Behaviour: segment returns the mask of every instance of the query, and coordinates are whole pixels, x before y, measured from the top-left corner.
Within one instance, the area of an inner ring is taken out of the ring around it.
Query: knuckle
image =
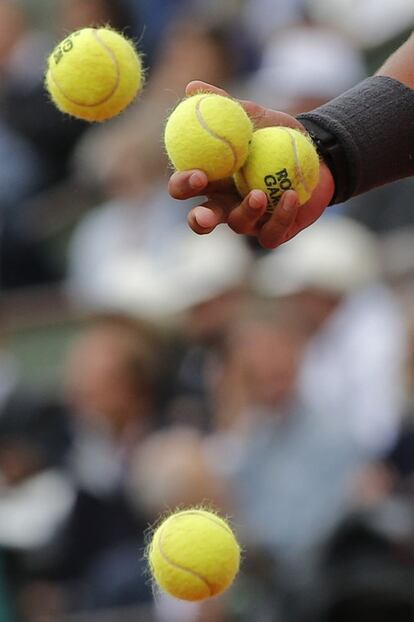
[[[238,217],[230,217],[228,223],[229,227],[236,233],[239,234],[243,234],[247,232],[247,228],[245,223]]]
[[[294,219],[294,215],[293,214],[282,209],[280,209],[275,211],[271,218],[271,222],[280,227],[287,229],[292,223]]]

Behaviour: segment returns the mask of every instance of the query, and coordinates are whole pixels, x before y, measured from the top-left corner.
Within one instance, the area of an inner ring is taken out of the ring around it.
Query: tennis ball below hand
[[[211,512],[198,509],[190,509],[173,514],[163,522],[156,530],[148,551],[148,556],[153,577],[160,587],[174,597],[190,601],[199,601],[221,593],[231,585],[239,569],[240,561],[240,548],[230,527],[223,519]]]
[[[196,169],[202,169],[207,175],[209,180],[213,181],[231,176],[244,164],[248,154],[249,144],[252,137],[253,127],[248,116],[240,104],[231,98],[209,93],[201,93],[184,99],[175,109],[168,120],[165,129],[165,144],[168,156],[176,170],[181,171]]]
[[[117,115],[133,101],[142,86],[143,72],[141,61],[132,43],[111,28],[85,28],[71,34],[56,47],[48,59],[48,67],[45,80],[47,88],[56,106],[63,112],[87,121],[103,121]]]
[[[241,170],[235,174],[234,179],[238,190],[242,196],[246,196],[252,189],[260,189],[268,195],[268,211],[272,213],[284,192],[290,188],[297,192],[300,206],[308,201],[319,180],[319,159],[316,149],[308,136],[299,130],[283,127],[270,127],[258,130],[254,132],[247,161]]]

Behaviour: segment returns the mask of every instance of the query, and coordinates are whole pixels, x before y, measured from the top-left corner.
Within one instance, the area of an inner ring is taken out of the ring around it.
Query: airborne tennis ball
[[[252,137],[253,127],[248,116],[240,104],[231,98],[210,93],[200,93],[183,100],[173,111],[166,124],[164,137],[167,153],[171,162],[177,171],[182,171],[194,169],[202,169],[207,175],[209,180],[213,181],[231,176],[244,164],[248,154],[249,144]]]
[[[87,121],[104,121],[117,115],[133,101],[142,86],[143,78],[143,70],[140,58],[133,44],[116,31],[106,27],[100,28],[84,28],[73,33],[56,46],[49,58],[45,82],[52,99],[58,108],[63,112]]]
[[[285,190],[293,189],[297,192],[300,206],[308,201],[319,180],[319,158],[316,150],[310,138],[301,131],[285,127],[270,127],[257,130],[253,135],[248,158],[241,170],[235,174],[234,179],[238,190],[242,196],[246,196],[252,189],[259,189],[265,192],[268,198],[268,211],[273,212]]]
[[[155,532],[148,550],[149,563],[154,579],[161,588],[174,597],[189,601],[199,601],[220,594],[231,585],[239,569],[240,561],[240,548],[232,530],[226,522],[214,513],[198,509],[190,509],[175,513],[162,522]]]

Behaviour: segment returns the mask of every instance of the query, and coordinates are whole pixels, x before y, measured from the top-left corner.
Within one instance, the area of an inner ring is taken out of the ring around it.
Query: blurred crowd
[[[36,327],[71,317],[73,331],[48,387],[28,382],[4,336],[0,352],[0,622],[91,622],[95,620],[165,622],[408,622],[414,619],[414,181],[408,179],[331,208],[319,222],[279,249],[269,252],[224,228],[199,238],[185,225],[189,205],[172,200],[167,193],[169,169],[162,143],[162,128],[169,111],[183,95],[186,82],[198,78],[229,90],[234,95],[295,114],[328,101],[370,74],[414,27],[413,0],[119,0],[0,0],[0,331],[22,315]],[[94,127],[60,114],[47,99],[43,84],[45,59],[55,43],[76,28],[109,23],[136,41],[148,70],[142,96],[119,118]],[[231,519],[245,553],[236,585],[224,596],[201,605],[179,602],[155,590],[149,576],[144,552],[153,524],[169,510],[190,505],[211,506]],[[45,292],[59,292],[59,306],[37,304]],[[41,344],[37,360],[45,360]]]

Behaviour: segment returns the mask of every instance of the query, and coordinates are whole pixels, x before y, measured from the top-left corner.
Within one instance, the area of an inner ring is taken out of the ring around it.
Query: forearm
[[[377,75],[387,76],[398,80],[412,89],[414,89],[414,31],[410,38],[395,52],[387,59],[377,72]]]
[[[335,179],[336,190],[333,202],[340,202],[371,189],[414,174],[414,35],[393,54],[380,69],[375,76],[365,81],[324,105],[298,117],[314,137],[328,136],[321,145],[321,152]]]

